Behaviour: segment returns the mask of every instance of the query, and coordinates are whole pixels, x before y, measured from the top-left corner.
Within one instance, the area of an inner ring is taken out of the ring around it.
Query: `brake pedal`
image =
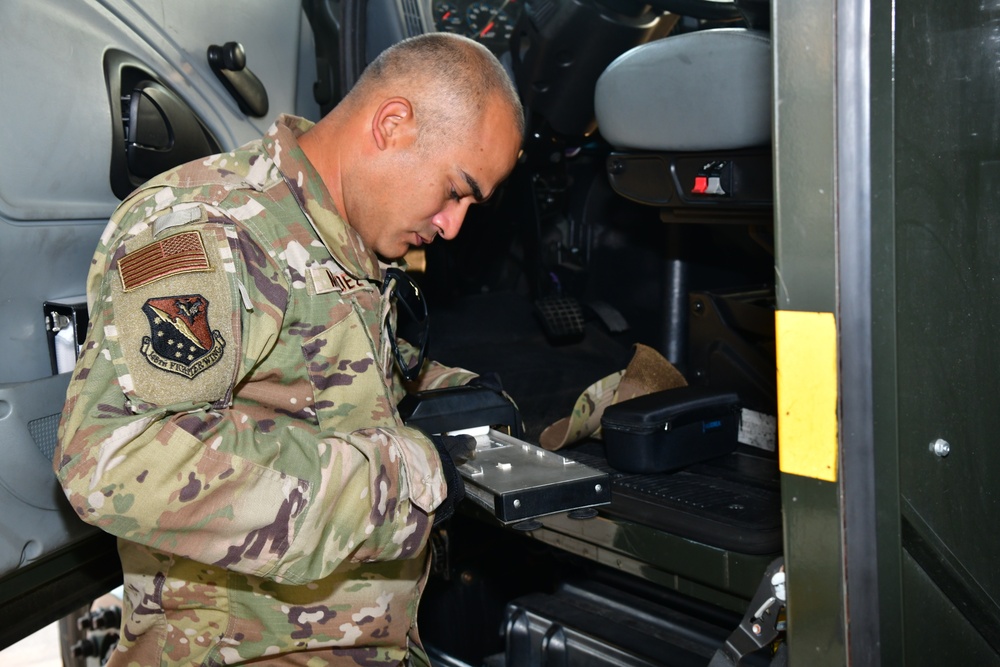
[[[569,342],[583,338],[585,332],[584,325],[584,316],[582,307],[576,299],[568,297],[546,297],[535,302],[535,308],[540,318],[543,329],[547,337],[554,342]]]

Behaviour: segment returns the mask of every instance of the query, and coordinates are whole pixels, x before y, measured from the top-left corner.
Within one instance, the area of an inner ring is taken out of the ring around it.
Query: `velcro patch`
[[[155,298],[147,300],[142,308],[149,322],[151,335],[142,339],[141,353],[153,365],[163,370],[181,375],[190,379],[217,363],[222,357],[226,342],[218,330],[211,331],[208,320],[209,300],[198,294]]]
[[[309,273],[312,279],[313,289],[316,294],[323,294],[331,292],[339,292],[346,296],[358,290],[366,287],[366,283],[362,282],[343,272],[335,273],[325,266],[313,266],[309,268]]]
[[[118,266],[123,288],[126,292],[176,274],[212,270],[199,231],[189,231],[167,237],[149,244],[129,253],[118,262]]]

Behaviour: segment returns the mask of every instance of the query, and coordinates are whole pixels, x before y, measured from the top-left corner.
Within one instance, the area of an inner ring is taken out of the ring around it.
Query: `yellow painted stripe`
[[[778,425],[780,469],[784,472],[834,482],[837,478],[838,442],[837,399],[838,376],[836,323],[832,313],[788,311],[779,310],[775,313],[777,357]]]

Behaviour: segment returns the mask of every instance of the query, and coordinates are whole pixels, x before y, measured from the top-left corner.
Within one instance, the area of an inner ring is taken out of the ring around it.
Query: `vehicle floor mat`
[[[585,335],[579,340],[556,345],[548,340],[538,325],[531,300],[512,293],[491,293],[468,297],[442,306],[432,305],[432,321],[428,356],[442,363],[482,373],[494,372],[498,374],[504,388],[518,404],[525,427],[525,440],[536,442],[543,428],[570,413],[581,391],[595,381],[625,367],[632,355],[632,339],[625,335],[613,336],[597,322],[585,322]]]

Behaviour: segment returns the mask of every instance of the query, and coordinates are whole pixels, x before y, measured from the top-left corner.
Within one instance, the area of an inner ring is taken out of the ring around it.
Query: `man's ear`
[[[401,97],[394,97],[382,101],[372,119],[372,130],[373,138],[379,150],[385,150],[391,147],[404,147],[410,145],[416,137],[416,124],[413,114],[413,107],[410,101]]]

